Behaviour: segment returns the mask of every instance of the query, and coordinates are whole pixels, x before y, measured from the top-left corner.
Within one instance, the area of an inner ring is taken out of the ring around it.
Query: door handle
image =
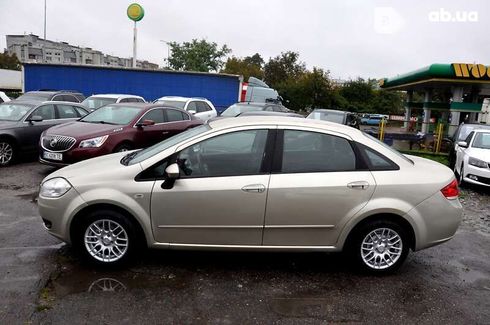
[[[165,135],[169,133],[169,131],[163,131],[162,134]]]
[[[347,187],[353,189],[359,189],[363,190],[368,188],[369,187],[369,183],[365,181],[356,181],[347,184]]]
[[[250,184],[252,185],[247,185],[243,187],[242,186],[242,191],[249,192],[257,193],[261,193],[265,191],[266,188],[265,187],[263,184]]]

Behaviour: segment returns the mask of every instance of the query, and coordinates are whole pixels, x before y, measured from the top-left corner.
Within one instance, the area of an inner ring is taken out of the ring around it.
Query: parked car
[[[490,125],[482,124],[461,124],[457,129],[453,135],[449,140],[450,140],[449,161],[449,165],[451,169],[455,168],[456,157],[456,153],[459,147],[457,142],[465,141],[468,136],[472,131],[477,130],[490,130]]]
[[[457,144],[456,160],[454,169],[459,181],[461,185],[466,182],[486,186],[490,186],[490,130],[476,129],[471,131],[464,141],[459,141]]]
[[[292,112],[281,104],[270,103],[248,102],[243,102],[245,103],[239,102],[241,103],[236,103],[230,106],[224,111],[219,115],[222,117],[235,117],[246,112],[268,111],[273,112],[278,112],[287,113]]]
[[[154,102],[164,105],[164,106],[175,107],[185,110],[197,117],[203,120],[207,120],[216,117],[218,114],[216,109],[212,103],[208,100],[204,98],[185,97],[171,96],[166,96],[158,99]]]
[[[385,115],[377,114],[367,114],[367,115],[361,118],[360,122],[364,125],[379,125],[382,119],[388,120],[387,119]]]
[[[39,160],[42,163],[54,166],[63,166],[91,158],[115,152],[127,151],[152,145],[192,127],[202,124],[202,120],[197,119],[187,112],[180,109],[164,107],[159,104],[133,103],[123,103],[103,106],[80,120],[54,127],[47,130],[41,135]]]
[[[120,103],[130,103],[137,102],[144,103],[145,101],[143,97],[134,95],[120,94],[96,94],[98,95],[93,95],[86,98],[82,103],[85,106],[91,111],[95,110],[101,107],[109,104]]]
[[[243,102],[251,102],[272,103],[276,103],[280,104],[282,100],[278,93],[275,89],[270,88],[266,83],[261,80],[254,77],[250,77],[247,83],[244,82],[242,86],[242,91],[240,101]]]
[[[336,110],[324,109],[315,109],[306,117],[309,119],[314,119],[332,122],[347,125],[359,129],[360,120],[358,116],[354,113]]]
[[[86,115],[88,112],[82,105],[69,102],[46,102],[40,103],[36,101],[22,101],[16,100],[0,104],[0,167],[8,165],[12,163],[23,154],[36,154],[41,133],[45,130],[56,125],[76,120]]]
[[[16,100],[29,101],[43,101],[41,102],[50,101],[58,101],[73,102],[78,103],[84,101],[85,97],[82,93],[74,91],[64,90],[57,91],[45,90],[41,90],[39,91],[30,91],[25,93],[17,98]]]
[[[0,91],[0,103],[7,102],[11,100],[5,93],[6,92]]]
[[[405,156],[358,130],[343,125],[308,119],[253,116],[215,120],[182,133],[143,150],[104,156],[63,168],[49,175],[42,181],[38,202],[40,214],[49,233],[74,246],[89,261],[105,265],[123,264],[139,254],[144,247],[167,248],[287,251],[347,251],[361,269],[377,273],[392,272],[402,265],[410,249],[416,251],[442,243],[452,238],[461,222],[462,207],[458,199],[457,182],[452,171],[440,163],[413,156]]]

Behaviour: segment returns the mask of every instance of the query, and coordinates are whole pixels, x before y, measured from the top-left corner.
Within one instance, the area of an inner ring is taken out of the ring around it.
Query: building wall
[[[67,89],[81,91],[86,97],[93,94],[118,93],[140,95],[148,101],[152,101],[160,97],[169,96],[202,97],[209,99],[216,107],[218,111],[222,111],[232,104],[237,102],[240,85],[240,76],[206,73],[194,73],[163,71],[87,66],[36,64],[24,64],[24,81],[25,91],[41,89]]]
[[[40,38],[36,35],[31,34],[27,35],[6,35],[7,45],[7,49],[10,54],[15,54],[22,63],[42,63],[65,64],[90,65],[97,65],[117,67],[132,67],[132,62],[131,58],[125,58],[109,55],[105,55],[100,51],[89,48],[85,48],[71,45],[65,42],[56,42]],[[146,61],[138,61],[136,66],[145,69],[158,69],[159,65]]]

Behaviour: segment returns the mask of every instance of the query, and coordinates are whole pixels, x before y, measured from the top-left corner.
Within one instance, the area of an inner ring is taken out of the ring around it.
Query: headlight
[[[473,166],[475,166],[481,168],[486,168],[488,167],[488,163],[484,161],[474,158],[470,157],[468,163]]]
[[[40,194],[39,195],[43,197],[50,198],[56,198],[60,197],[70,190],[72,186],[71,185],[68,181],[63,178],[59,177],[58,177],[51,179],[41,184]]]
[[[103,145],[106,140],[107,140],[108,136],[109,135],[104,135],[106,136],[96,137],[98,138],[93,138],[81,141],[79,147],[82,148],[97,148]]]

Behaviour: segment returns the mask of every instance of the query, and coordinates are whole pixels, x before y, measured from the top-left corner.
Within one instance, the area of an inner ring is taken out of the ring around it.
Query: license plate
[[[59,153],[45,152],[47,151],[43,152],[43,158],[53,160],[61,161],[63,158],[61,153]]]

